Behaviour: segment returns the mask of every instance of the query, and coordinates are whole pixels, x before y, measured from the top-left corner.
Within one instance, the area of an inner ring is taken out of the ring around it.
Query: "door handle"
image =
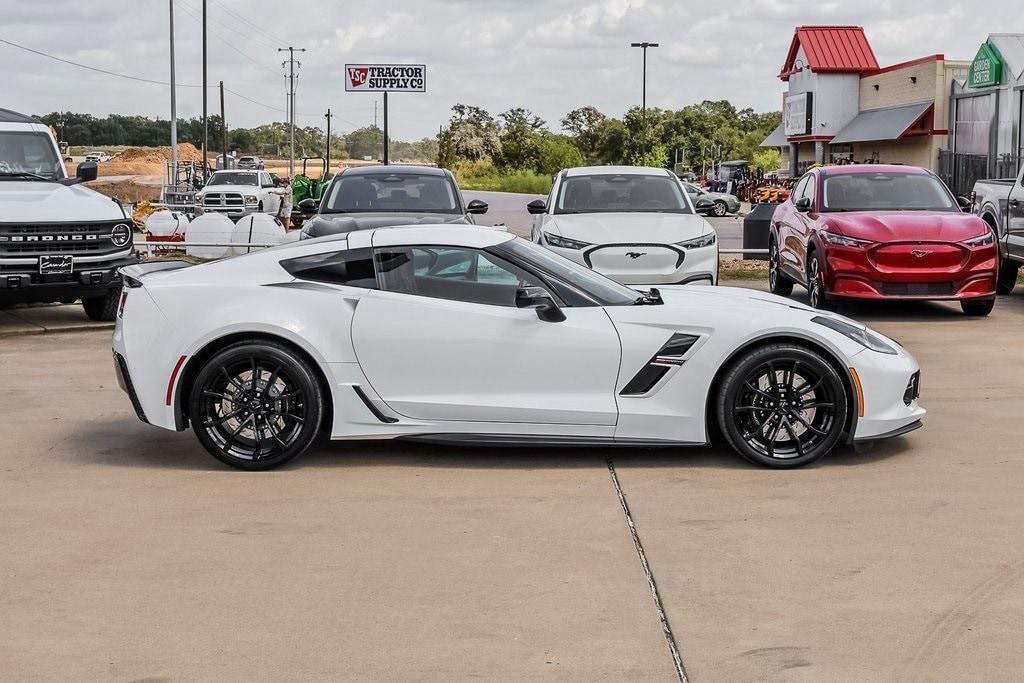
[[[1017,199],[1010,199],[1008,203],[1009,205],[1010,206],[1015,208],[1019,206],[1021,202]]]

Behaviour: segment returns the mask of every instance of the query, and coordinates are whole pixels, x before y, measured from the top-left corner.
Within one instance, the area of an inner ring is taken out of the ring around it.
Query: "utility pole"
[[[174,40],[174,29],[173,0],[169,0],[170,70],[171,144],[171,166],[169,172],[168,184],[177,185],[177,143],[176,110],[175,65]]]
[[[332,115],[330,107],[324,117],[327,119],[326,142],[326,149],[327,169],[325,172],[325,180],[326,178],[326,174],[329,173],[331,166],[331,157],[330,153],[331,145],[331,121]]]
[[[208,117],[207,52],[207,0],[202,0],[202,109],[203,131],[202,156],[203,166],[203,177],[204,185],[207,177],[208,131]]]
[[[222,151],[222,156],[225,168],[228,168],[227,158],[227,131],[224,100],[224,84],[221,80],[219,84],[220,90],[220,108],[222,120],[222,139],[221,143]]]
[[[289,55],[288,63],[289,67],[289,95],[290,97],[288,110],[290,131],[289,154],[289,177],[294,177],[294,162],[295,156],[294,152],[295,110],[295,65],[294,52],[305,52],[305,48],[296,48],[290,45],[286,48],[278,48],[279,52],[287,51]]]

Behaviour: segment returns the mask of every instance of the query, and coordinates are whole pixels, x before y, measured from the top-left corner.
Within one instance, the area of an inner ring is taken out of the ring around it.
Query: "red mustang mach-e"
[[[999,254],[992,229],[979,217],[963,211],[961,201],[954,197],[940,179],[925,169],[907,166],[872,164],[814,168],[799,180],[790,198],[776,209],[772,221],[769,250],[771,292],[788,297],[795,283],[807,288],[812,307],[827,308],[837,299],[890,299],[957,300],[966,314],[984,316],[993,310]]]

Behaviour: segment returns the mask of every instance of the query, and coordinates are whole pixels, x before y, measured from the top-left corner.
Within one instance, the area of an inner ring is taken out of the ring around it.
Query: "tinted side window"
[[[804,188],[804,196],[810,199],[813,208],[816,191],[816,177],[812,174],[807,176],[806,180],[806,184]]]
[[[515,306],[516,291],[523,286],[543,286],[535,277],[494,255],[460,247],[414,247],[400,246],[376,249],[376,261],[382,288],[387,291],[405,294],[491,305]]]
[[[808,180],[808,175],[799,180],[792,194],[792,199],[794,203],[802,197],[803,197],[807,186]]]
[[[371,248],[364,248],[307,256],[281,261],[282,267],[291,274],[299,279],[364,288],[377,289],[377,283],[374,271]]]

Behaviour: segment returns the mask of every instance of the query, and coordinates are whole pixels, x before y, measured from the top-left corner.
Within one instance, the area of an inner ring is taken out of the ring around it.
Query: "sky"
[[[517,105],[532,110],[557,130],[565,112],[589,104],[614,117],[641,101],[641,50],[629,48],[630,42],[655,41],[661,46],[648,52],[647,104],[672,110],[707,99],[722,99],[759,111],[780,110],[783,84],[776,78],[797,24],[862,25],[882,66],[941,52],[949,59],[970,60],[990,32],[1024,31],[1018,0],[992,0],[982,3],[941,0],[736,0],[721,2],[686,0],[307,0],[298,3],[259,0],[208,0],[208,79],[244,96],[226,95],[228,126],[247,127],[285,118],[285,83],[280,46],[304,47],[296,95],[297,125],[325,125],[324,113],[331,107],[334,129],[343,132],[374,123],[374,94],[344,92],[344,63],[427,63],[427,93],[390,95],[390,131],[395,139],[414,139],[435,135],[456,103],[478,105],[495,114]],[[169,0],[49,0],[45,3],[0,0],[0,39],[101,69],[157,81],[169,81]],[[57,110],[170,117],[170,87],[94,73],[0,43],[0,107],[37,115]],[[201,88],[185,86],[201,83],[201,0],[174,0],[178,117],[198,116],[202,111]],[[218,93],[210,89],[209,111],[219,111]]]

